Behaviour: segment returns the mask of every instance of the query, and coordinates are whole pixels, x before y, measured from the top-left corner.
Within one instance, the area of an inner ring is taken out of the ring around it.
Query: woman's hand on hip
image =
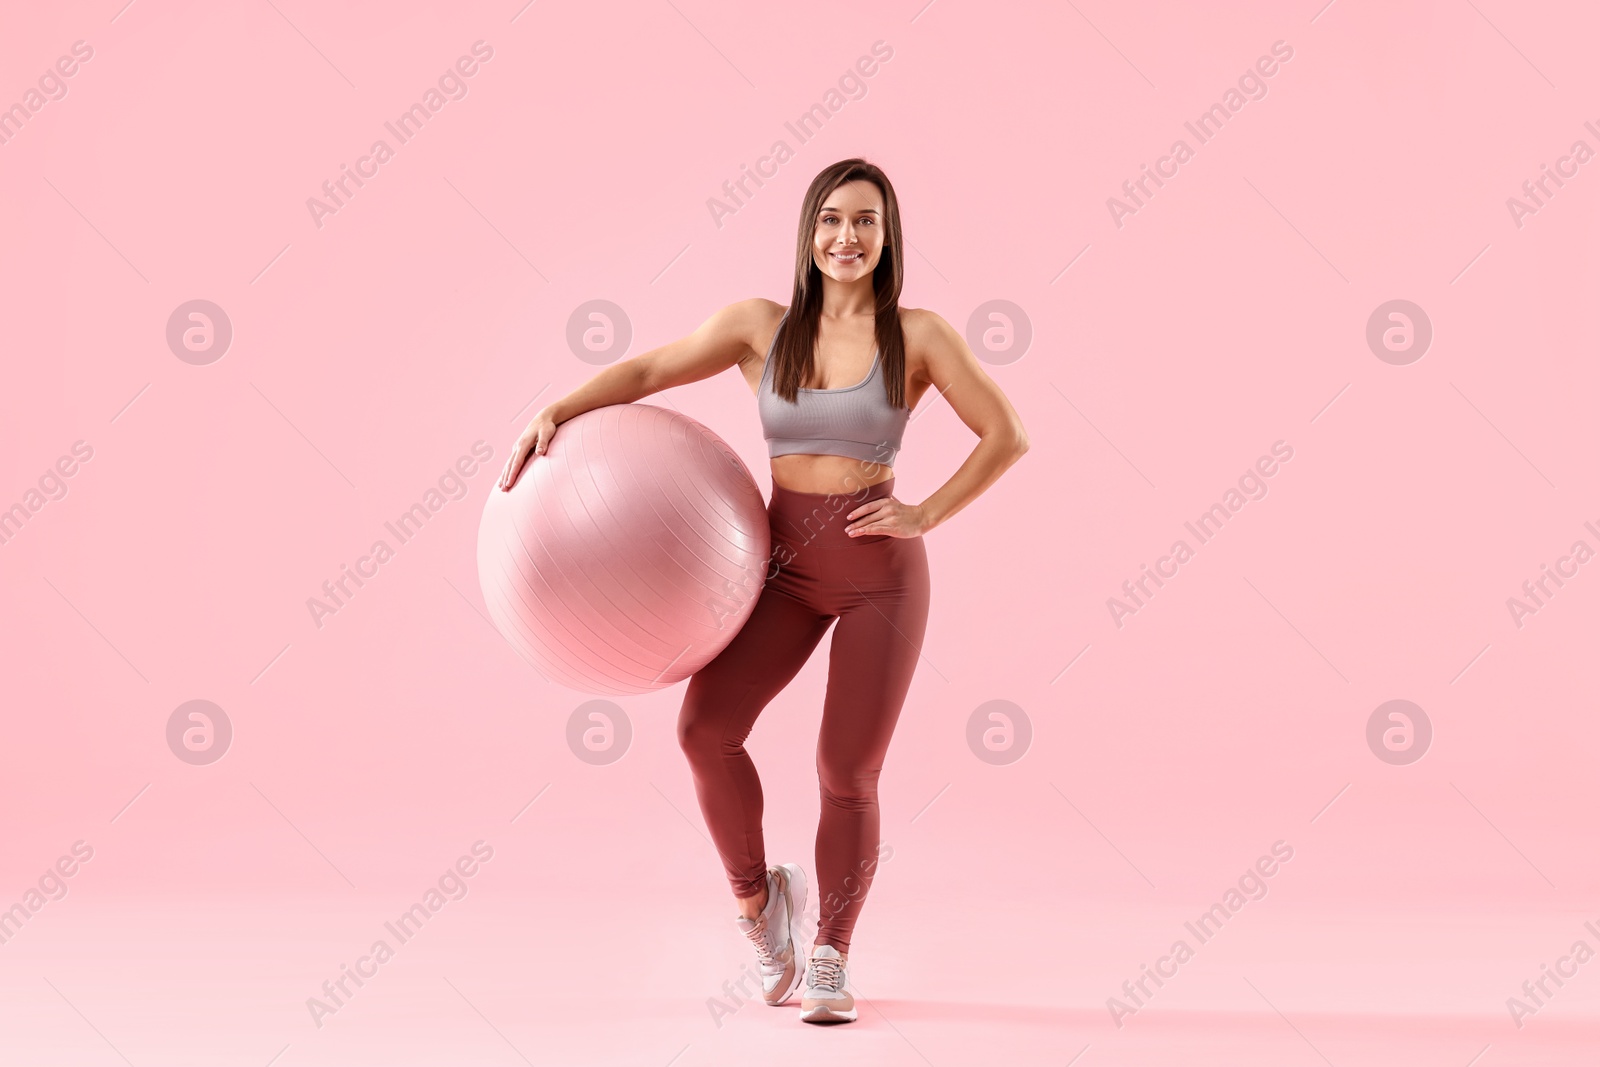
[[[885,536],[908,538],[920,536],[927,527],[923,509],[918,505],[910,505],[887,496],[864,503],[847,514],[846,518],[851,521],[845,527],[850,536]]]

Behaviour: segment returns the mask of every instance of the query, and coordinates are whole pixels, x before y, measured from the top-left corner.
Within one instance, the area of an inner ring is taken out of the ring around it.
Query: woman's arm
[[[549,404],[534,415],[516,443],[496,485],[506,491],[513,485],[527,456],[545,454],[558,424],[598,407],[634,402],[658,391],[700,380],[740,363],[755,352],[752,342],[765,322],[771,302],[760,297],[731,304],[714,313],[688,336],[607,367],[565,396]]]
[[[846,528],[860,534],[883,534],[906,537],[917,536],[939,525],[972,502],[1028,450],[1029,440],[1017,413],[996,383],[984,372],[963,337],[939,315],[924,308],[906,312],[907,343],[920,349],[925,356],[926,374],[934,389],[946,398],[962,422],[980,438],[977,445],[951,478],[919,505],[896,508],[885,498],[864,504],[846,516],[853,523]]]

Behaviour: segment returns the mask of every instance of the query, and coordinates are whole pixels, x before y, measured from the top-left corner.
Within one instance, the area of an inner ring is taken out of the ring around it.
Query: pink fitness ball
[[[494,624],[510,644],[548,680],[591,695],[629,695],[665,688],[692,675],[722,651],[750,616],[765,579],[771,548],[766,504],[747,467],[727,444],[695,419],[653,405],[627,404],[598,408],[559,424],[544,455],[529,454],[511,491],[490,490],[477,539],[480,584]]]

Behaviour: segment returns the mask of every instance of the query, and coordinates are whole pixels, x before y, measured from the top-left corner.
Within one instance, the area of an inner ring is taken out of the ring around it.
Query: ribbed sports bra
[[[769,458],[790,454],[816,454],[837,455],[891,466],[899,450],[910,413],[908,408],[891,408],[883,385],[880,354],[875,346],[872,365],[865,379],[855,385],[832,389],[799,388],[794,404],[778,396],[772,387],[773,357],[779,330],[774,333],[758,389],[758,408],[764,436],[769,445]]]

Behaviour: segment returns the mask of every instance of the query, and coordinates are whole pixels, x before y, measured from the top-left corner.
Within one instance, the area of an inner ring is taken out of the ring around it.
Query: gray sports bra
[[[837,455],[891,466],[899,450],[910,409],[890,407],[882,380],[881,359],[876,347],[867,377],[856,385],[833,389],[799,388],[796,402],[790,403],[776,394],[772,386],[773,353],[779,331],[775,331],[758,389],[758,412],[771,457],[790,454],[816,454]]]

